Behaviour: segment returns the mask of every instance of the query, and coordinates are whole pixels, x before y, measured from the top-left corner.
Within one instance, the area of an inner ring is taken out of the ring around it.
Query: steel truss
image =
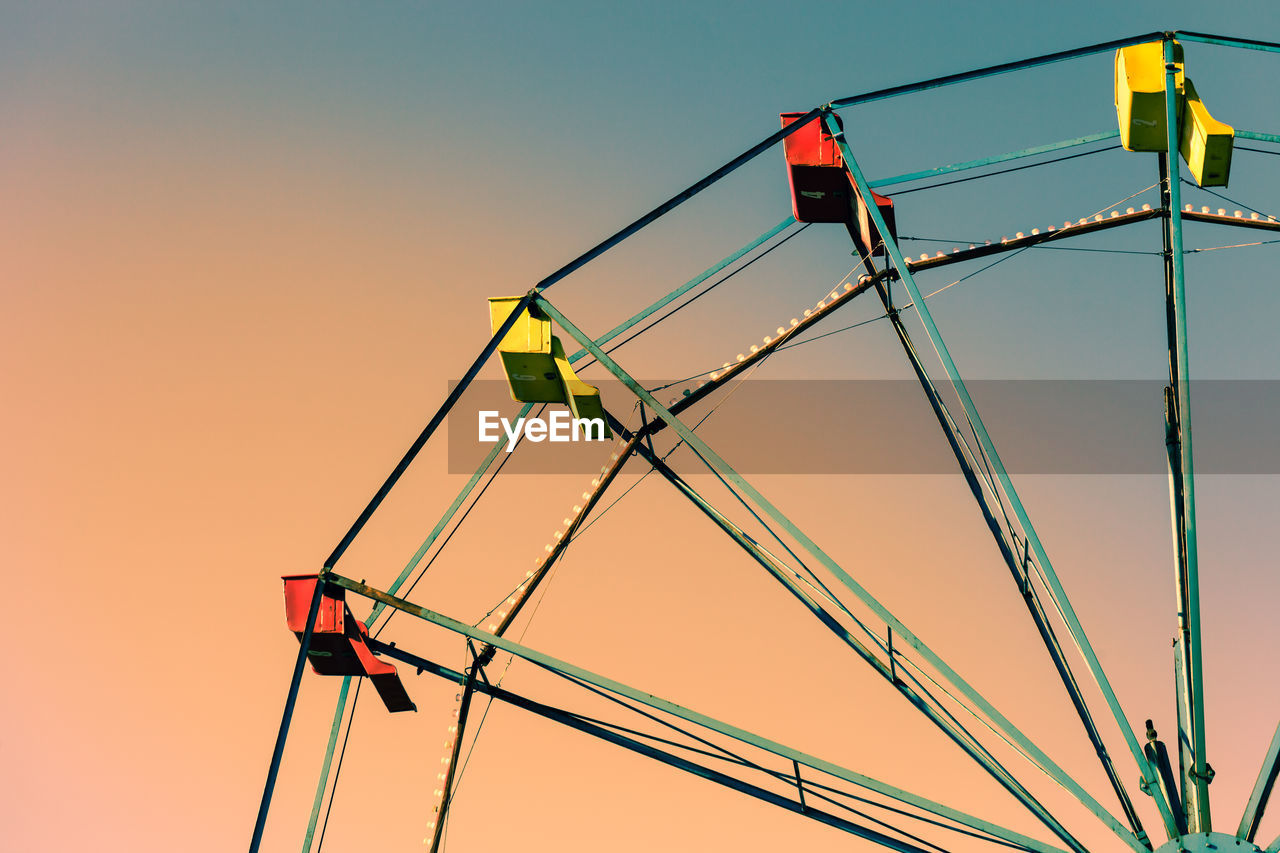
[[[934,691],[970,704],[975,717],[1086,807],[1125,844],[1137,852],[1153,849],[1100,734],[1052,621],[1055,616],[1065,628],[1122,736],[1171,842],[1211,831],[1205,734],[1182,231],[1184,220],[1277,232],[1280,222],[1183,209],[1177,157],[1160,155],[1161,204],[978,246],[909,261],[874,203],[866,207],[888,257],[881,269],[865,257],[866,275],[822,303],[790,329],[665,407],[604,349],[608,343],[795,225],[791,217],[598,339],[590,337],[545,297],[550,287],[811,122],[820,121],[838,145],[849,179],[865,199],[876,188],[1025,158],[1114,138],[1114,130],[869,182],[845,139],[835,109],[1161,40],[1165,43],[1168,151],[1178,150],[1172,39],[1280,53],[1280,44],[1183,32],[1147,34],[839,99],[815,108],[534,285],[490,340],[321,567],[292,675],[250,849],[259,849],[323,591],[331,586],[371,599],[370,627],[385,609],[404,612],[468,638],[472,664],[462,673],[371,638],[372,650],[463,686],[462,711],[431,849],[438,849],[471,698],[477,692],[897,851],[942,849],[899,827],[849,807],[846,800],[1020,850],[1087,850],[954,715]],[[914,275],[920,271],[1154,219],[1163,223],[1170,380],[1165,397],[1179,629],[1175,651],[1180,779],[1173,779],[1159,744],[1140,745],[961,376]],[[681,420],[678,416],[871,289],[878,295],[1121,807],[1122,819],[1103,806]],[[1065,848],[1056,847],[707,716],[511,641],[505,634],[632,455],[643,459],[1042,823]],[[609,416],[624,445],[606,464],[564,535],[537,566],[493,631],[483,631],[396,596],[496,460],[501,448],[496,444],[402,571],[385,591],[336,573],[340,559],[497,348],[522,311],[534,305],[582,346],[568,361],[591,357],[629,389],[647,417],[634,433]],[[485,668],[499,652],[513,655],[615,700],[672,729],[674,719],[791,763],[790,770],[770,769],[680,728],[687,740],[668,740],[535,701],[490,683]],[[774,555],[688,484],[653,451],[652,437],[669,427],[764,525],[774,524],[876,618],[869,627],[823,585],[823,596],[790,564],[802,559],[779,537],[792,562]],[[1277,729],[1234,837],[1251,845],[1280,769],[1280,733]],[[342,684],[303,850],[310,847],[348,694],[349,676]],[[900,318],[907,309],[917,313],[946,378],[935,381]],[[1239,130],[1238,137],[1280,144],[1280,136]],[[861,816],[861,823],[812,804],[815,799]],[[892,297],[892,282],[899,281],[911,302],[897,306]],[[949,386],[960,407],[954,413],[939,389]],[[764,777],[758,785],[741,777],[746,770]],[[819,774],[846,786],[822,784]],[[1266,849],[1280,852],[1280,838]]]

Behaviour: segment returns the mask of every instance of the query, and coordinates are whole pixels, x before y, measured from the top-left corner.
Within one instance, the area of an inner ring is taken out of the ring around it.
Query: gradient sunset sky
[[[683,4],[385,2],[175,3],[0,3],[0,356],[3,571],[14,643],[0,665],[0,849],[18,851],[225,851],[247,846],[298,643],[284,625],[279,576],[316,570],[489,336],[486,297],[515,294],[778,128],[778,115],[877,88],[1136,34],[1177,28],[1280,41],[1280,11],[1273,2],[1178,2]],[[580,538],[513,634],[532,647],[1047,841],[1046,831],[656,476],[648,478]],[[960,475],[766,476],[751,481],[1109,807],[1114,800]],[[455,800],[447,851],[873,850],[870,844],[496,704],[486,718]],[[1028,251],[929,300],[962,371],[977,379],[1160,379],[1167,369],[1159,229],[1149,222],[1070,244],[1125,252]],[[1017,484],[1138,736],[1147,717],[1172,741],[1174,607],[1167,482],[1163,476],[1022,476]],[[1275,535],[1278,477],[1207,475],[1198,480],[1209,755],[1216,829],[1233,831],[1280,713]],[[1110,53],[847,111],[843,119],[861,165],[872,180],[1115,128]],[[549,298],[596,336],[781,221],[790,211],[782,153],[774,150],[556,287]],[[1157,200],[1154,155],[1110,150],[1059,164],[897,197],[898,230],[916,256]],[[324,843],[325,851],[421,851],[456,688],[406,673],[419,713],[389,716],[369,691],[360,698]],[[616,355],[633,376],[673,380],[717,367],[816,303],[851,270],[848,240],[839,226],[815,226]],[[525,576],[590,477],[500,475],[411,596],[415,602],[474,624]],[[1187,280],[1193,378],[1280,380],[1276,244],[1188,255]],[[384,588],[405,564],[467,477],[449,472],[444,434],[426,450],[338,568]],[[912,373],[870,296],[829,326],[871,323],[770,359],[757,379],[904,379]],[[1280,56],[1187,44],[1187,72],[1215,116],[1241,129],[1280,134]],[[262,850],[299,850],[338,684],[307,673]],[[918,451],[892,431],[868,431],[854,418],[777,437],[764,410],[733,425],[745,440],[822,447],[864,441],[903,459]],[[1227,202],[1188,187],[1187,203],[1280,213],[1280,160],[1237,150]],[[1114,835],[1025,764],[1018,772],[1093,850],[1119,849]],[[459,638],[399,615],[383,637],[458,669],[466,657]],[[503,686],[587,713],[627,717],[516,661]],[[1150,832],[1159,822],[1103,704],[1094,713]],[[1188,226],[1188,249],[1267,240],[1270,234]],[[726,509],[733,500],[686,455],[676,467]],[[929,292],[979,268],[981,261],[919,276]],[[472,429],[477,403],[464,396],[449,429]],[[1159,395],[1150,406],[1150,442],[1163,444]],[[642,462],[632,461],[616,491],[637,483]],[[992,433],[1021,439],[1018,423],[994,422]],[[1274,812],[1259,837],[1280,832]]]

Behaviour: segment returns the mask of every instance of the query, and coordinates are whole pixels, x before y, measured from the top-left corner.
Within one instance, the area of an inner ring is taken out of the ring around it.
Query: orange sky
[[[8,403],[0,441],[5,560],[16,648],[3,662],[0,820],[7,850],[227,850],[247,843],[297,644],[283,624],[279,575],[315,570],[487,338],[485,297],[517,292],[774,128],[775,113],[846,93],[1167,25],[1124,13],[1046,36],[1030,17],[1007,22],[1012,45],[956,47],[936,21],[920,36],[946,55],[912,59],[891,39],[843,78],[792,70],[772,85],[763,58],[726,83],[714,58],[736,56],[732,34],[768,43],[767,21],[723,33],[718,12],[643,22],[611,66],[597,42],[621,20],[524,21],[556,32],[546,55],[520,36],[521,15],[490,25],[461,12],[327,10],[295,23],[283,12],[171,12],[134,4],[53,15],[14,10],[0,110],[0,388]],[[658,478],[650,477],[570,548],[523,639],[530,646],[1040,838],[1043,830]],[[769,476],[751,480],[1110,807],[1106,784],[959,476]],[[860,841],[496,705],[484,725],[456,803],[448,850],[873,849]],[[1154,260],[1044,252],[1012,262],[986,285],[952,288],[934,310],[965,371],[986,378],[1155,378],[1163,368],[1162,283]],[[1147,716],[1171,739],[1173,601],[1166,484],[1162,477],[1020,477],[1019,487],[1136,730]],[[1275,476],[1200,478],[1209,744],[1217,828],[1232,831],[1277,719],[1275,584],[1269,534],[1280,500]],[[774,152],[549,294],[585,330],[597,335],[779,221],[788,211],[781,154]],[[455,689],[408,674],[419,713],[387,716],[371,692],[362,696],[324,849],[420,850]],[[849,270],[845,237],[816,227],[617,357],[634,375],[676,378],[716,366],[813,303]],[[500,477],[412,597],[426,606],[473,623],[525,574],[590,477]],[[1083,69],[972,93],[967,109],[1059,97],[1029,131],[1007,116],[993,129],[970,116],[947,138],[951,94],[922,102],[940,123],[896,149],[862,125],[870,173],[881,176],[1106,128],[1109,92],[1079,94],[1068,81],[1107,81],[1108,56]],[[1154,182],[1154,164],[1114,152],[950,207],[903,195],[901,233],[979,236],[1081,215]],[[1275,248],[1260,247],[1188,262],[1197,378],[1280,378],[1266,279]],[[444,435],[426,451],[338,568],[343,574],[388,585],[466,478],[447,472]],[[338,684],[307,674],[263,850],[298,850]],[[909,372],[883,321],[768,364],[762,378],[902,378]],[[399,615],[386,637],[456,668],[464,657],[460,640]],[[1280,190],[1270,156],[1240,154],[1230,193],[1262,206]],[[664,77],[641,61],[666,31],[698,26],[710,56],[672,59]],[[517,662],[503,686],[598,714],[607,710]],[[1024,777],[1097,850],[1115,846],[1107,831],[1029,770]],[[912,451],[853,423],[817,423],[796,442],[884,442],[886,454]],[[1232,90],[1238,126],[1277,132],[1274,98]],[[1094,710],[1150,831],[1158,822],[1101,702]],[[1197,52],[1206,99],[1238,67]],[[639,91],[629,113],[595,96],[610,82]],[[1130,241],[1090,245],[1158,247],[1157,232],[1136,230]],[[690,480],[721,506],[732,503],[710,476]],[[452,70],[435,66],[415,37],[458,60]],[[1242,11],[1226,32],[1265,37]],[[1233,242],[1233,235],[1199,231],[1194,246]],[[859,300],[848,323],[880,313]],[[712,107],[717,80],[732,96]],[[935,273],[929,291],[960,277]]]

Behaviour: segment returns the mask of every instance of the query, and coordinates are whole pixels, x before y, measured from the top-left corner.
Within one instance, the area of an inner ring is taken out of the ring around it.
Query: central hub
[[[1242,840],[1228,834],[1216,832],[1191,834],[1168,842],[1156,849],[1155,853],[1178,853],[1182,851],[1189,853],[1210,853],[1215,850],[1223,853],[1261,853],[1262,849],[1250,842]]]

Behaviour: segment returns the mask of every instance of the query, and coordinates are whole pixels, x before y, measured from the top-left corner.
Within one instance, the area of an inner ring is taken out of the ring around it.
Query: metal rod
[[[780,233],[796,221],[789,215],[777,225],[640,311],[599,338],[596,343],[603,345],[609,342],[707,279]],[[497,442],[491,450],[398,576],[387,589],[393,594],[397,593],[486,472],[502,451],[502,444]],[[575,363],[587,355],[586,349],[580,349],[568,357],[570,364]],[[367,622],[371,626],[383,608],[376,603]],[[534,406],[526,402],[519,411],[516,418],[525,417]]]
[[[430,853],[438,853],[443,836],[445,822],[451,801],[457,765],[460,757],[463,738],[469,710],[476,687],[480,664],[476,658],[467,674],[461,697],[457,726],[451,749],[450,760],[445,772],[445,779],[441,788],[442,792],[441,801],[434,819],[430,848]]]
[[[301,639],[274,748],[254,829],[249,847],[249,853],[258,853],[285,745],[301,682],[304,666],[308,658],[308,652],[325,585],[326,572],[322,571],[317,578],[304,631]]]
[[[770,791],[620,733],[575,714],[536,701],[494,685],[476,683],[475,690],[505,703],[684,771],[871,841],[877,844],[908,853],[925,853],[921,849],[839,817],[805,806],[802,793],[800,803]],[[464,683],[467,676],[442,665],[399,649],[385,648],[381,653],[458,684]],[[942,828],[960,832],[964,831],[941,823]]]
[[[324,567],[329,569],[333,568],[432,435],[496,349],[503,338],[530,302],[532,291],[522,298],[475,360],[462,379],[454,388],[432,418],[413,443],[325,562]]]
[[[778,224],[738,250],[732,253],[630,318],[607,332],[596,341],[602,345],[610,341],[639,323],[715,274],[780,233],[795,223],[795,218],[789,215]],[[580,349],[568,358],[571,364],[588,354],[585,349]]]
[[[1260,219],[1256,220],[1215,215],[1211,213],[1204,213],[1184,209],[1181,215],[1183,221],[1193,221],[1251,229],[1274,231],[1280,230],[1280,221],[1273,219]]]
[[[1280,52],[1280,44],[1263,41],[1205,34],[1178,30],[1174,35],[1185,41],[1196,42],[1239,48],[1272,52]]]
[[[352,678],[350,675],[343,677],[328,740],[311,812],[309,818],[303,844],[301,849],[302,853],[309,853],[313,839],[328,780],[341,722],[346,706],[346,701]]]
[[[785,515],[674,415],[657,401],[608,355],[590,343],[590,338],[542,296],[537,295],[537,304],[568,333],[589,349],[602,365],[612,373],[645,402],[699,455],[708,466],[733,483],[835,576],[887,624],[892,627],[936,669],[1022,747],[1033,754],[1043,769],[1068,790],[1078,786],[1063,770],[915,634],[911,631]],[[1135,850],[1146,851],[1134,837]],[[889,233],[881,220],[881,233]]]
[[[670,701],[590,671],[508,639],[472,626],[424,607],[393,596],[359,581],[335,573],[327,576],[330,583],[456,633],[493,646],[544,668],[567,675],[594,686],[771,753],[899,801],[992,835],[1046,853],[1060,849],[865,775],[676,704]]]
[[[792,762],[799,802],[800,811],[803,815],[807,810],[807,805],[805,799],[805,791],[799,764],[793,760]]]
[[[1275,143],[1280,143],[1280,135],[1236,129],[1234,131],[1235,137],[1259,141],[1263,141]]]
[[[780,562],[729,520],[644,445],[640,444],[636,449],[663,477],[711,519],[804,605],[839,639],[851,648],[879,674],[887,680],[918,710],[964,751],[1016,799],[1070,847],[1082,853],[1085,849],[1042,804],[967,731],[938,711],[904,681],[896,677],[890,648],[890,665],[881,661],[837,620],[788,576]],[[622,428],[613,416],[608,415],[616,431]]]
[[[535,285],[536,289],[545,290],[624,240],[737,169],[788,136],[818,118],[819,111],[815,108],[769,136],[689,187],[541,280]]]
[[[1180,614],[1179,627],[1185,666],[1185,683],[1180,686],[1188,709],[1193,763],[1190,772],[1189,788],[1183,792],[1188,814],[1189,832],[1208,832],[1212,830],[1208,789],[1209,777],[1206,758],[1197,537],[1190,403],[1190,385],[1178,148],[1180,128],[1173,39],[1167,36],[1164,41],[1167,172],[1169,203],[1168,229],[1172,279],[1171,291],[1175,336],[1171,343],[1171,381],[1176,399],[1176,421],[1179,456],[1178,501],[1181,511],[1182,529],[1180,539],[1182,550],[1175,575]]]
[[[893,308],[886,288],[876,285],[899,339],[940,425],[1000,552],[1021,592],[1027,608],[1100,762],[1119,801],[1133,835],[1145,847],[1150,848],[1150,841],[1114,766],[1055,633],[1031,584],[1026,563],[1026,545],[1020,561],[1014,553],[982,487],[950,414],[918,354],[897,310]],[[1114,830],[1123,829],[1108,811],[1095,801],[1085,805]]]
[[[1268,800],[1280,772],[1280,726],[1278,726],[1264,758],[1257,780],[1248,801],[1235,836],[1249,842],[1253,842]]]
[[[979,414],[898,245],[875,204],[867,204],[868,215],[883,239],[887,252],[911,297],[931,342],[965,411],[967,417],[1001,485],[1041,567],[1048,587],[1060,609],[1064,620],[1105,698],[1133,756],[1149,785],[1155,786],[1155,772],[1147,760],[1120,706],[1117,698],[1059,580]],[[841,150],[845,169],[862,198],[871,198],[871,190],[837,122],[826,113],[822,120]],[[1162,797],[1155,797],[1166,827],[1172,832],[1174,827],[1172,815]]]
[[[871,181],[869,185],[875,188],[894,185],[955,172],[967,170],[1065,149],[1094,142],[1119,137],[1119,130],[1109,130],[1057,142],[1033,146],[1009,153],[976,159]]]
[[[836,109],[941,87],[1025,69],[1110,51],[1130,45],[1159,40],[1163,34],[1156,32],[1093,45],[990,66],[970,71],[947,75],[913,83],[895,86],[830,101],[829,108]]]

